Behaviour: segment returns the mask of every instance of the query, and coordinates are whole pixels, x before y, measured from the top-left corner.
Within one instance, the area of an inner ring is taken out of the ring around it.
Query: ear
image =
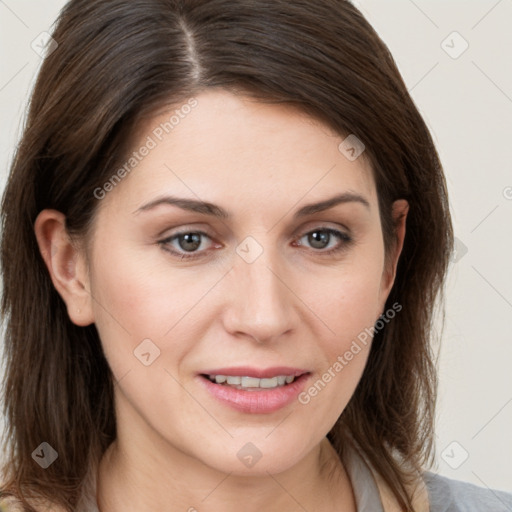
[[[34,229],[40,252],[47,267],[54,286],[66,304],[69,317],[73,323],[79,326],[87,326],[94,322],[92,307],[92,299],[90,291],[87,261],[84,254],[73,244],[66,230],[66,219],[63,214],[55,210],[46,209],[39,213],[34,225]]]
[[[395,280],[398,261],[402,250],[406,232],[406,220],[409,209],[409,203],[404,199],[399,199],[394,202],[392,206],[392,214],[394,230],[394,239],[390,254],[383,272],[380,289],[380,298],[379,302],[380,308],[379,316],[383,313],[386,301],[393,286]]]

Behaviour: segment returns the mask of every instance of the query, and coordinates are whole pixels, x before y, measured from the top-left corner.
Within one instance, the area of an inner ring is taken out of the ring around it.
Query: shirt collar
[[[399,504],[391,490],[384,480],[372,467],[361,451],[350,443],[344,446],[344,452],[342,460],[349,477],[354,492],[357,508],[357,512],[402,512]],[[405,485],[412,498],[413,508],[416,512],[429,512],[429,502],[427,490],[425,483],[420,474],[414,484]]]

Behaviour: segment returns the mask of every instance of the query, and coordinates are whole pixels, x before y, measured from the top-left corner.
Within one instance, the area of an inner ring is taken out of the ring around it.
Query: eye
[[[193,257],[197,257],[203,252],[207,250],[204,246],[205,239],[211,240],[207,234],[201,231],[185,231],[173,235],[163,240],[158,242],[163,248],[172,254],[181,258],[181,259],[185,259]]]
[[[219,248],[223,246],[219,244],[214,244],[211,238],[207,233],[200,231],[183,231],[158,242],[163,249],[182,260],[185,259],[201,257],[211,246]],[[291,245],[298,246],[304,246],[309,245],[317,253],[324,255],[333,254],[346,249],[353,243],[353,239],[348,235],[336,229],[325,227],[320,227],[303,235],[295,242]],[[209,239],[210,244],[206,243]]]
[[[308,244],[314,249],[322,254],[331,254],[346,249],[353,241],[350,236],[336,229],[323,227],[320,227],[303,235],[295,244],[301,246]]]

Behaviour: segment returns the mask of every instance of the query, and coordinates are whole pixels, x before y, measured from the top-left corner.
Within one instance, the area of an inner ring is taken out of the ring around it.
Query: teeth
[[[251,387],[259,387],[261,380],[257,378],[247,377],[243,376],[245,377],[241,377],[241,386],[246,388]],[[234,382],[230,382],[230,378],[228,378],[228,384],[232,384]],[[235,384],[240,384],[240,382],[239,382]]]
[[[278,381],[277,377],[273,377],[275,378],[264,378],[260,380],[259,386],[262,388],[273,388],[278,386]]]
[[[291,383],[295,380],[296,376],[276,376],[272,378],[262,378],[262,379],[246,376],[236,376],[214,375],[208,375],[209,379],[213,382],[220,384],[230,385],[239,389],[250,389],[259,388],[270,389],[283,386]]]

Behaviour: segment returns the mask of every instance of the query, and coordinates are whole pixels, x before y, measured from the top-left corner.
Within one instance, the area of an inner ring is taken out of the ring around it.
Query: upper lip
[[[220,368],[201,371],[200,374],[205,375],[243,376],[246,376],[256,378],[272,378],[278,376],[293,376],[297,377],[310,372],[305,369],[300,369],[295,367],[279,366],[278,367],[262,368],[261,369],[247,366],[237,366],[239,367]]]

